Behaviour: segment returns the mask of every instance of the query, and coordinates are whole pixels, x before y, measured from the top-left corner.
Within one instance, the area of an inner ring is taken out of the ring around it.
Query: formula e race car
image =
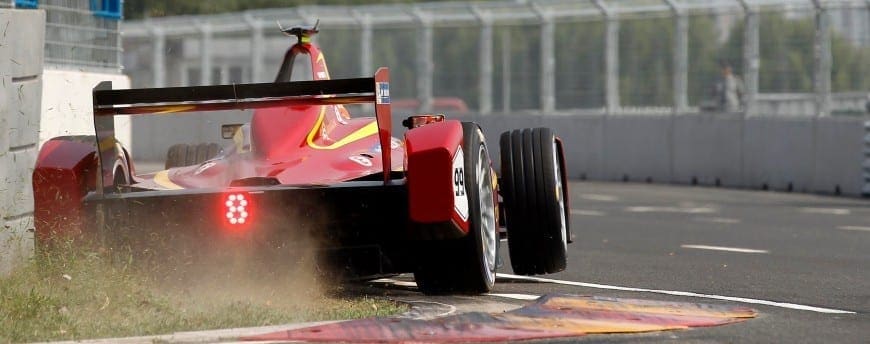
[[[113,90],[109,81],[98,84],[92,92],[96,135],[55,137],[41,147],[33,176],[37,246],[48,249],[59,238],[88,237],[106,245],[142,248],[159,243],[182,241],[194,246],[209,247],[245,243],[265,252],[290,252],[302,245],[313,245],[331,257],[336,268],[363,279],[412,272],[424,293],[477,293],[489,291],[494,284],[500,238],[506,236],[513,270],[519,274],[553,273],[565,269],[567,244],[570,239],[566,174],[562,143],[548,128],[512,130],[501,135],[501,177],[496,175],[482,131],[476,124],[447,119],[441,114],[419,114],[402,121],[407,130],[401,138],[392,136],[389,69],[379,68],[372,78],[330,79],[324,56],[311,39],[317,27],[297,27],[281,31],[299,39],[287,52],[275,83]],[[222,137],[232,142],[221,148],[206,144],[176,145],[169,149],[165,170],[137,176],[130,154],[115,138],[114,116],[167,114],[252,109],[254,114],[249,123],[222,125]],[[374,117],[351,117],[346,105],[373,103]],[[307,70],[293,67],[302,60]]]

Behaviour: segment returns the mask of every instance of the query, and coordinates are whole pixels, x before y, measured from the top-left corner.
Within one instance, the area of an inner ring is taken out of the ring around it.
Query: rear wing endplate
[[[114,90],[110,81],[101,82],[93,90],[93,113],[102,178],[98,178],[97,193],[115,192],[113,173],[115,159],[119,154],[114,127],[114,115],[152,115],[207,111],[252,109],[301,105],[329,105],[375,103],[375,114],[381,147],[390,147],[391,133],[391,115],[389,89],[389,69],[380,67],[372,78],[362,78],[289,82],[158,88]],[[383,174],[385,183],[389,182],[391,169],[390,149],[382,149]]]

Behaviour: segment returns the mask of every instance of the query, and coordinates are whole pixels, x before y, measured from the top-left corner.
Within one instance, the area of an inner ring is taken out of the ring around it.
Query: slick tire
[[[488,292],[492,289],[495,279],[498,240],[495,191],[493,183],[491,163],[481,130],[475,123],[462,123],[463,131],[463,143],[464,167],[460,174],[465,179],[453,182],[463,184],[468,201],[469,231],[467,235],[459,239],[431,242],[430,251],[424,253],[425,257],[415,273],[415,278],[421,291],[427,294],[443,294],[447,293],[466,294],[476,294]]]
[[[222,148],[216,143],[201,143],[199,144],[177,144],[172,146],[168,149],[165,164],[166,169],[178,167],[197,165],[216,157]]]
[[[500,187],[502,193],[511,265],[515,274],[528,275],[554,273],[565,269],[568,234],[567,197],[563,184],[564,176],[562,169],[561,155],[553,133],[547,128],[515,130],[503,133],[500,138],[501,166],[502,177]]]

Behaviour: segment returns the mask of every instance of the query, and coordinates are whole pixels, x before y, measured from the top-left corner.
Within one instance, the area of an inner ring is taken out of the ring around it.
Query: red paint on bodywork
[[[388,318],[374,318],[348,321],[241,338],[248,341],[297,341],[320,342],[393,343],[422,342],[433,343],[481,342],[505,342],[510,341],[583,336],[587,334],[644,332],[670,330],[722,325],[739,322],[756,316],[756,312],[750,308],[738,306],[724,306],[686,303],[564,295],[546,295],[531,304],[509,312],[492,314],[477,312],[467,313],[427,320]]]
[[[454,201],[452,161],[455,153],[462,143],[463,132],[461,122],[454,120],[442,121],[410,130],[405,134],[407,161],[407,183],[408,187],[410,219],[415,222],[432,224],[453,221],[467,234],[468,228],[467,221],[462,220],[454,211]]]
[[[53,239],[67,237],[74,237],[82,233],[84,220],[81,201],[88,191],[94,189],[98,171],[95,150],[95,142],[88,142],[67,138],[56,138],[46,142],[40,151],[32,177],[35,207],[34,215],[36,240],[41,243],[46,243]]]
[[[330,185],[383,172],[384,180],[389,179],[390,171],[403,171],[404,146],[391,138],[391,121],[390,104],[375,104],[377,118],[369,117],[351,118],[346,108],[342,105],[295,106],[259,109],[254,112],[251,124],[253,151],[246,154],[231,154],[218,160],[204,171],[197,166],[172,169],[167,175],[174,184],[187,188],[227,187],[234,181],[249,178],[265,177],[276,178],[281,185]],[[293,46],[287,54],[298,57],[307,55],[311,62],[313,80],[328,80],[329,74],[324,55],[314,44],[302,43]],[[359,131],[366,132],[365,128],[376,121],[377,125],[371,134],[342,142],[347,137]],[[375,82],[388,82],[389,74],[387,69],[381,67],[375,75]]]
[[[391,110],[389,90],[389,70],[385,68],[381,68],[376,71],[375,76],[376,87],[375,91],[376,101],[376,118],[378,129],[379,140],[382,146],[392,140],[391,132],[392,123],[391,118]],[[382,161],[384,166],[391,166],[391,157],[387,147],[382,147]],[[390,169],[384,168],[383,173],[385,183],[390,180]],[[383,91],[380,88],[381,84],[387,84],[386,94],[382,94]]]

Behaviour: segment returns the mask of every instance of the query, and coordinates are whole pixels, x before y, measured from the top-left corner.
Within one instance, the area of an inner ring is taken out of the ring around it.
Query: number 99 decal
[[[454,155],[452,164],[453,176],[454,206],[455,212],[459,215],[462,220],[467,221],[469,213],[468,202],[465,185],[464,160],[464,155],[461,146],[457,148],[457,149]]]
[[[458,197],[459,196],[465,196],[464,173],[464,168],[462,167],[455,168],[453,173],[454,179],[454,195]]]

